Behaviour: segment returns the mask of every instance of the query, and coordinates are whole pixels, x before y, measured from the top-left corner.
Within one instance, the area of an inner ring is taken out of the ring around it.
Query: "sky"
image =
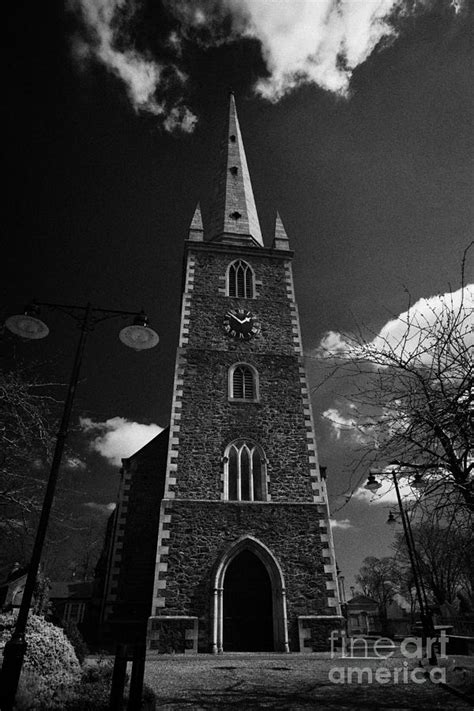
[[[73,416],[70,449],[60,484],[73,512],[102,526],[116,498],[119,463],[168,424],[178,331],[183,245],[196,204],[201,202],[206,220],[220,136],[225,127],[229,90],[234,92],[265,244],[270,247],[276,211],[280,214],[295,253],[293,266],[307,368],[311,386],[320,460],[326,467],[338,563],[349,588],[365,555],[390,555],[393,533],[385,525],[391,495],[371,504],[354,478],[354,441],[336,382],[324,382],[315,355],[322,341],[361,328],[375,335],[412,304],[460,289],[461,258],[473,235],[473,77],[472,9],[462,0],[220,0],[171,1],[59,0],[32,8],[17,2],[8,8],[5,99],[4,106],[7,197],[2,280],[4,287],[3,318],[18,311],[33,297],[40,301],[147,312],[161,339],[157,349],[139,354],[124,348],[115,337],[123,322],[104,321],[90,334]],[[42,316],[52,330],[47,340],[24,344],[7,337],[2,342],[3,357],[37,364],[38,370],[59,383],[67,382],[78,334],[76,323],[63,313],[43,309]],[[472,256],[466,267],[467,282],[474,282]],[[345,495],[351,489],[357,492],[348,503]]]

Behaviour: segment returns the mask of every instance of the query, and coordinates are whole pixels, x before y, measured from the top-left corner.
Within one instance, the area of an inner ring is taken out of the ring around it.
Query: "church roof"
[[[216,241],[233,244],[244,244],[263,247],[263,240],[254,198],[243,142],[238,119],[234,96],[231,93],[228,125],[221,147],[218,172],[212,201],[208,226],[205,237],[207,241]]]

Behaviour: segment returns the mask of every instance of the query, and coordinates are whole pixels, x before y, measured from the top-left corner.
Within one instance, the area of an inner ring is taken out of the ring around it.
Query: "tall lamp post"
[[[158,344],[159,340],[158,334],[148,326],[148,318],[144,312],[134,312],[99,308],[89,304],[82,306],[36,302],[26,307],[24,314],[10,316],[4,324],[11,332],[25,339],[40,339],[46,337],[50,331],[47,326],[39,317],[39,307],[43,306],[62,311],[76,320],[80,325],[80,333],[58,433],[40,517],[20,607],[14,631],[11,638],[5,645],[3,656],[3,663],[0,675],[0,699],[2,711],[12,711],[27,644],[25,638],[26,626],[33,595],[59,472],[83,356],[88,334],[98,322],[115,317],[133,317],[133,323],[120,330],[119,339],[127,346],[138,351],[152,348]]]
[[[425,639],[430,638],[434,633],[432,617],[428,607],[426,593],[423,584],[418,565],[417,554],[410,522],[408,515],[404,508],[400,492],[397,476],[398,470],[391,469],[391,474],[396,494],[400,518],[402,522],[403,529],[415,586],[416,594],[420,610],[423,635]],[[376,479],[376,475],[383,475],[387,473],[385,472],[371,470],[365,488],[374,494],[381,486],[380,482]],[[416,474],[410,483],[413,488],[421,488],[423,485],[421,474]],[[436,656],[433,648],[430,645],[430,663],[437,664]],[[392,524],[396,523],[396,519],[391,511],[387,523]]]

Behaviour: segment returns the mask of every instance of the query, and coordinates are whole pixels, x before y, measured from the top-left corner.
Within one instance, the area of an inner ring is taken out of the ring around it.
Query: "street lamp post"
[[[402,522],[403,530],[413,576],[417,598],[420,610],[421,620],[424,640],[431,638],[434,632],[431,614],[428,608],[426,593],[423,584],[419,569],[415,544],[409,518],[404,508],[397,478],[397,470],[390,470],[396,494],[400,518]],[[365,488],[374,493],[379,489],[381,485],[376,478],[376,474],[385,474],[381,472],[370,471],[368,480]],[[434,649],[431,644],[430,663],[435,664],[437,661]],[[416,475],[412,484],[416,489],[420,484],[419,475]],[[391,511],[387,523],[392,524],[396,522],[396,520]]]
[[[144,312],[133,312],[98,308],[89,304],[82,306],[35,302],[26,308],[24,314],[12,316],[6,320],[5,325],[13,333],[27,339],[40,339],[48,335],[50,329],[38,318],[40,305],[65,312],[80,323],[80,335],[76,350],[61,421],[57,437],[41,513],[19,611],[14,631],[10,640],[5,645],[3,656],[3,663],[0,675],[0,699],[2,711],[12,711],[27,644],[25,638],[28,615],[31,604],[44,543],[64,448],[84,351],[88,335],[96,323],[110,318],[130,316],[134,317],[133,324],[122,329],[119,334],[120,340],[126,345],[136,350],[145,350],[157,345],[159,338],[155,331],[148,326],[148,320]]]

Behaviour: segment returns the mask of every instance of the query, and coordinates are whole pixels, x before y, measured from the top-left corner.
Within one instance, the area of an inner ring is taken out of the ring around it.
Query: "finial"
[[[279,213],[277,211],[276,216],[275,229],[275,233],[273,242],[272,247],[273,249],[282,250],[288,251],[290,249],[289,245],[289,241]]]
[[[203,241],[203,226],[201,212],[199,203],[198,203],[195,210],[191,223],[189,230],[189,239],[195,241]]]

